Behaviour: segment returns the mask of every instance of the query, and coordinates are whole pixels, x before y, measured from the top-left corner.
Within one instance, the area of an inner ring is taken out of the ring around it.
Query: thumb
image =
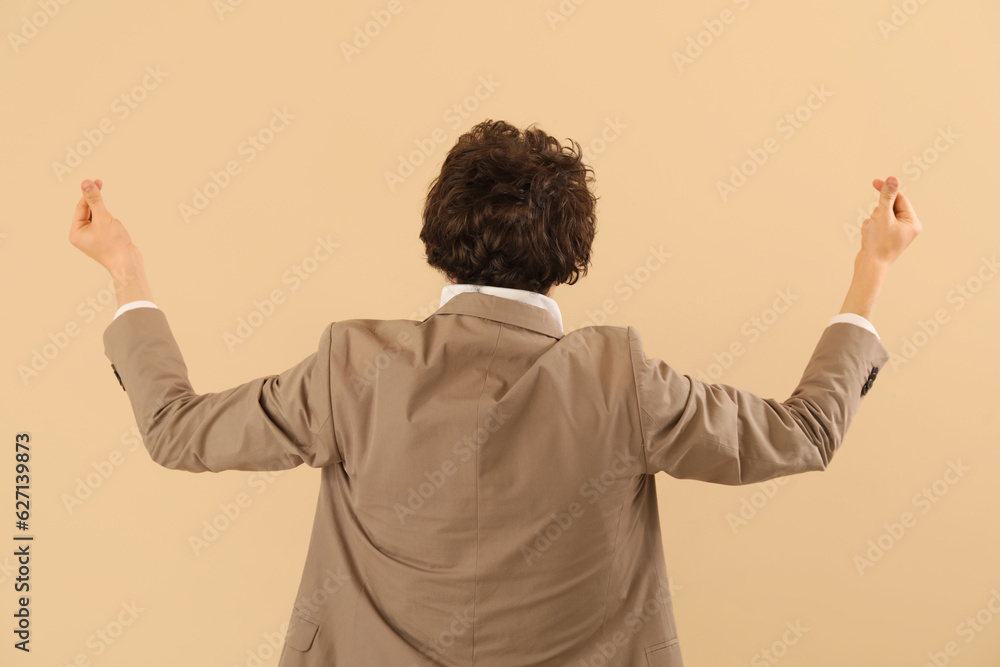
[[[916,215],[912,205],[906,196],[901,192],[896,196],[895,207],[896,217],[906,222],[916,222],[917,227],[920,227],[919,223],[916,219]]]
[[[110,215],[104,203],[100,187],[88,180],[81,182],[81,187],[85,199],[92,212],[92,218],[96,219],[99,216],[103,218],[111,216]]]
[[[881,193],[878,206],[891,212],[893,209],[896,197],[899,191],[899,181],[893,176],[889,176],[882,185],[880,191]]]

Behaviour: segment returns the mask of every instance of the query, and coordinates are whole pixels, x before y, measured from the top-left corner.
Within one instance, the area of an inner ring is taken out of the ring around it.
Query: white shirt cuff
[[[143,307],[147,307],[158,308],[153,302],[146,300],[137,300],[126,303],[119,307],[113,318],[113,320],[123,313],[134,308]]]
[[[848,322],[862,327],[870,331],[880,340],[877,332],[869,320],[855,313],[841,313],[832,317],[827,326],[837,322]]]

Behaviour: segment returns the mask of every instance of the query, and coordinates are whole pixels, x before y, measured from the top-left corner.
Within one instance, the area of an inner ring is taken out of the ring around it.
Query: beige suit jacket
[[[163,310],[141,307],[122,313],[104,332],[105,353],[128,396],[148,453],[159,465],[183,471],[280,470],[304,464],[320,469],[321,483],[311,538],[279,666],[396,667],[439,665],[488,667],[567,666],[680,667],[682,662],[664,562],[654,474],[663,471],[672,476],[735,486],[826,468],[888,353],[873,332],[843,321],[825,327],[797,385],[788,400],[766,399],[728,385],[703,383],[644,353],[639,333],[631,326],[591,326],[563,334],[547,310],[483,292],[457,294],[423,321],[356,319],[330,323],[321,334],[317,350],[290,369],[219,392],[196,394]]]

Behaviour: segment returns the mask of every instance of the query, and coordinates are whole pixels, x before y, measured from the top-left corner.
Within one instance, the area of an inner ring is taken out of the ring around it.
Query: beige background
[[[133,414],[103,352],[102,334],[117,307],[105,271],[67,242],[81,179],[101,177],[107,202],[144,254],[154,298],[167,315],[198,392],[217,391],[288,368],[312,352],[326,323],[351,318],[423,318],[437,307],[443,280],[424,263],[418,232],[425,189],[457,136],[486,117],[580,141],[598,174],[599,226],[591,272],[578,285],[555,290],[567,330],[605,322],[638,327],[647,351],[684,372],[782,399],[790,394],[827,320],[840,309],[859,242],[856,230],[877,199],[871,179],[899,176],[925,231],[891,271],[872,319],[894,360],[880,372],[831,468],[766,485],[728,487],[657,477],[665,551],[684,657],[690,666],[770,664],[760,651],[773,650],[783,666],[921,665],[954,641],[948,665],[1000,665],[1000,539],[997,532],[997,354],[1000,290],[994,263],[1000,240],[995,210],[1000,7],[994,2],[742,2],[656,3],[566,2],[447,3],[401,0],[390,20],[358,53],[342,51],[388,3],[160,3],[9,1],[2,6],[3,149],[0,266],[3,274],[3,439],[9,444],[0,496],[12,518],[13,436],[26,430],[32,437],[32,653],[15,651],[8,631],[0,663],[43,665],[276,665],[266,637],[284,631],[303,563],[320,478],[306,466],[268,477],[246,472],[195,475],[156,467],[136,438]],[[276,289],[285,301],[232,351],[223,337]],[[724,201],[717,186],[771,138],[778,149]],[[181,211],[231,160],[242,170],[187,224]],[[9,628],[15,604],[12,526],[0,559],[0,607]],[[189,542],[241,495],[250,502],[218,537],[196,553]],[[268,126],[276,107],[295,116],[252,161],[239,146]],[[385,179],[420,142],[432,141],[430,152],[394,190]],[[340,245],[326,261],[310,263],[319,236]],[[87,154],[65,174],[56,169],[72,146]],[[646,272],[651,246],[671,254],[661,269]],[[282,277],[302,262],[314,273],[298,286]],[[887,531],[906,511],[915,519],[898,540]],[[680,68],[674,57],[701,39],[703,51]],[[778,121],[798,111],[806,120],[790,135]],[[22,376],[36,352],[50,356],[38,373]],[[870,540],[890,548],[864,568]],[[771,312],[780,290],[792,294],[792,306]],[[809,628],[793,645],[786,623]],[[949,461],[969,469],[948,483]],[[813,86],[829,95],[806,108]],[[51,344],[69,326],[77,334]],[[724,357],[737,341],[743,354]]]

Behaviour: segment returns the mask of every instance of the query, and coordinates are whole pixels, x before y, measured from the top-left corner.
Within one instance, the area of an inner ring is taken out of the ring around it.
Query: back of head
[[[596,198],[588,187],[594,181],[593,170],[583,163],[579,143],[563,147],[556,139],[532,125],[523,131],[503,121],[485,120],[460,137],[446,156],[440,174],[432,181],[424,207],[420,239],[424,242],[428,263],[454,282],[512,288],[544,293],[555,284],[573,284],[587,272],[596,226]]]

